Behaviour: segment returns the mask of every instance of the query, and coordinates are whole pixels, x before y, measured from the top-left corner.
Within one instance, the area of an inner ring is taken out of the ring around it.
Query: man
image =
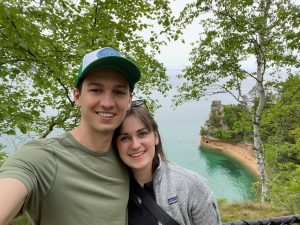
[[[5,225],[20,212],[27,211],[34,224],[45,225],[118,225],[127,224],[127,214],[126,209],[129,190],[128,175],[115,153],[111,148],[111,142],[114,131],[124,119],[126,112],[131,107],[132,92],[136,83],[140,78],[140,71],[136,65],[112,48],[104,48],[92,52],[84,56],[76,81],[76,87],[73,92],[75,103],[81,110],[81,120],[79,126],[68,132],[55,138],[35,140],[26,144],[12,156],[8,158],[0,170],[0,225]]]

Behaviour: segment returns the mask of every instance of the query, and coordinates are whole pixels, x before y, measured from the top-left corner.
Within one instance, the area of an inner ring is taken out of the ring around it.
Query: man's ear
[[[129,100],[128,104],[127,111],[130,109],[132,102],[132,93],[130,93]]]
[[[76,87],[73,91],[73,96],[75,104],[77,107],[81,107],[80,98],[80,92]]]

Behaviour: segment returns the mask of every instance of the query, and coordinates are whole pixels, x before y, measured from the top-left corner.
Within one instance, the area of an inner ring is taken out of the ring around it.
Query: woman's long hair
[[[161,139],[158,129],[158,126],[156,122],[151,114],[147,109],[142,106],[134,107],[133,105],[127,112],[125,118],[125,119],[130,116],[133,116],[137,118],[145,125],[148,130],[157,134],[159,141],[157,145],[155,145],[155,154],[152,163],[152,172],[154,173],[156,169],[159,165],[159,157],[160,157],[162,161],[167,161],[166,156],[163,150]],[[116,142],[118,137],[119,136],[122,129],[123,123],[115,130],[112,143],[113,143],[113,148],[117,150],[117,146]]]

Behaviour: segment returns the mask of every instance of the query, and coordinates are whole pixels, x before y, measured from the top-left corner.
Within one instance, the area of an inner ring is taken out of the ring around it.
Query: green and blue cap
[[[75,85],[77,87],[84,78],[88,74],[94,70],[100,68],[109,68],[114,69],[121,73],[128,81],[130,90],[132,92],[136,83],[140,80],[141,73],[137,65],[133,63],[133,62],[122,55],[114,49],[109,47],[105,47],[94,51],[89,53],[84,56],[80,67],[78,73]]]

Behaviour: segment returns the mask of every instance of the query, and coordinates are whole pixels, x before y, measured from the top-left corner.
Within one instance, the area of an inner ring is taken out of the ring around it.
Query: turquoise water
[[[200,147],[200,157],[204,164],[205,164],[205,168],[203,172],[198,171],[200,175],[201,174],[207,178],[212,185],[214,192],[218,198],[224,198],[230,201],[236,201],[248,199],[252,198],[251,190],[251,186],[253,182],[257,181],[257,177],[252,174],[242,165],[240,163],[233,160],[225,155]],[[192,169],[197,172],[197,169],[197,168]]]
[[[226,199],[231,202],[236,201],[251,199],[251,184],[256,181],[256,178],[242,165],[225,155],[221,153],[203,147],[199,145],[200,139],[199,131],[201,126],[201,120],[196,110],[199,103],[192,103],[181,107],[188,111],[182,114],[180,109],[174,111],[165,109],[161,109],[156,113],[156,118],[163,141],[164,148],[167,154],[168,159],[184,167],[194,171],[207,179],[210,186],[217,198],[221,198]],[[194,110],[187,110],[189,108]]]
[[[239,163],[221,153],[200,146],[200,129],[207,119],[210,111],[211,100],[221,100],[223,104],[229,104],[235,101],[227,96],[222,96],[207,98],[201,100],[197,102],[188,102],[179,107],[174,110],[171,105],[171,95],[166,98],[159,97],[159,101],[162,106],[155,114],[155,118],[159,126],[160,133],[162,137],[164,148],[167,154],[168,159],[184,167],[194,171],[207,179],[210,186],[217,198],[227,199],[229,202],[251,199],[251,184],[258,179]]]

